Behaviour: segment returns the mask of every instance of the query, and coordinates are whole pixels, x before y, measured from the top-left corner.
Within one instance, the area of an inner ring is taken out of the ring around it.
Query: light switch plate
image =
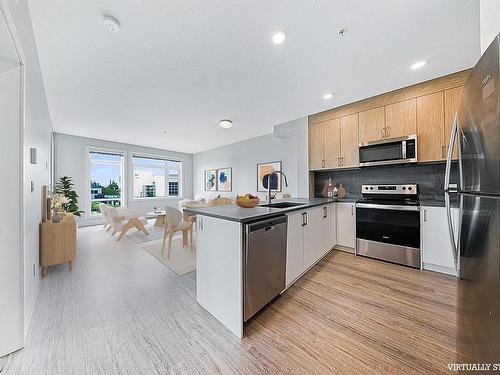
[[[37,149],[35,148],[30,148],[30,163],[33,164],[37,164]]]

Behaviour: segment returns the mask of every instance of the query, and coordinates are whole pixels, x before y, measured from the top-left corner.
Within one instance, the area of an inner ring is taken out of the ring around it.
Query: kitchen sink
[[[287,208],[304,205],[305,203],[286,202],[278,202],[276,203],[266,204],[260,205],[261,207],[280,208]]]

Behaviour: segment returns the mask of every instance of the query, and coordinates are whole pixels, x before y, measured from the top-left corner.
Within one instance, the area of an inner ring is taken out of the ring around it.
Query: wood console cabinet
[[[418,162],[433,162],[446,160],[449,140],[455,112],[459,108],[461,89],[471,70],[466,70],[380,95],[309,116],[309,170],[348,168],[356,168],[359,164],[358,143],[365,143],[387,139],[403,137],[417,134],[418,151],[417,156]],[[454,158],[457,156],[455,147]]]
[[[72,270],[72,261],[76,258],[77,236],[76,232],[77,228],[76,222],[72,214],[66,214],[59,223],[54,223],[51,221],[44,222],[40,224],[40,265],[42,268],[42,276],[46,276],[48,266],[64,263],[69,263],[69,269]]]

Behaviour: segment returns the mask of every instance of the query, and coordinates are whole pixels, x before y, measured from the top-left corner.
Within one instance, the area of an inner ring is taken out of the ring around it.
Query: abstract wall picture
[[[217,190],[220,191],[225,191],[227,192],[232,190],[232,168],[228,167],[229,168],[225,168],[217,169]]]
[[[271,186],[271,190],[274,191],[281,192],[282,188],[282,178],[281,174],[277,174],[271,175],[274,171],[281,171],[282,167],[281,161],[272,162],[257,164],[257,192],[264,192],[268,191],[269,183]],[[269,180],[269,175],[271,177]]]
[[[205,185],[205,191],[216,191],[217,189],[217,174],[215,169],[211,170],[206,170],[205,173],[205,182],[204,187]]]

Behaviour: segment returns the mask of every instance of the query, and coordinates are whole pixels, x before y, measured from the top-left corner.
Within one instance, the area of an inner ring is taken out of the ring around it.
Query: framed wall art
[[[273,174],[269,180],[269,176],[275,171],[281,171],[282,167],[281,161],[272,162],[264,163],[257,164],[257,192],[267,192],[269,184],[271,185],[271,191],[280,192],[282,191],[282,178],[281,174]]]

